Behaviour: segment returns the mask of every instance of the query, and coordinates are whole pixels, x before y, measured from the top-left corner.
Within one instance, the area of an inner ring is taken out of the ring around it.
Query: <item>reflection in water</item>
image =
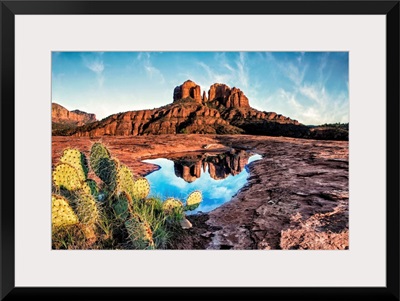
[[[168,197],[175,197],[184,200],[193,190],[200,190],[203,195],[203,203],[195,210],[190,213],[199,211],[206,212],[210,211],[216,208],[232,198],[237,192],[241,188],[246,184],[248,173],[245,166],[254,161],[263,158],[259,155],[254,155],[245,151],[234,151],[222,153],[213,153],[191,154],[170,159],[163,158],[144,160],[144,162],[160,165],[160,169],[146,176],[150,183],[151,187],[150,194],[166,199]]]

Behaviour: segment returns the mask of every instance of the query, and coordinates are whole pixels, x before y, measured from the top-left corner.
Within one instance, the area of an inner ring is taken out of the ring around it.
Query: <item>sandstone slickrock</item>
[[[239,149],[245,146],[264,157],[260,160],[255,161],[247,166],[249,172],[248,183],[228,202],[208,213],[186,216],[193,226],[174,240],[176,244],[175,248],[186,249],[335,249],[343,250],[349,248],[349,141],[330,141],[247,135],[156,135],[152,137],[142,136],[103,136],[101,140],[121,163],[126,165],[138,176],[143,176],[157,169],[157,166],[142,161],[147,158],[165,157],[173,160],[183,156],[178,151],[184,152],[189,156],[187,161],[198,162],[190,159],[193,153],[202,153],[210,149],[219,150]],[[85,137],[52,137],[52,158],[53,166],[57,163],[66,147],[75,147],[89,156],[91,145],[100,139]],[[193,174],[206,167],[199,163],[193,170]],[[241,162],[237,161],[230,167],[235,170]],[[95,175],[88,175],[95,180]]]

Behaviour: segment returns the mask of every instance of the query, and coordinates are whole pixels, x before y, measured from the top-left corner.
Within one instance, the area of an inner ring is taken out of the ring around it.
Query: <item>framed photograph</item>
[[[1,164],[1,299],[8,300],[31,298],[93,300],[161,299],[187,300],[195,296],[202,299],[281,300],[399,300],[399,1],[1,1]]]

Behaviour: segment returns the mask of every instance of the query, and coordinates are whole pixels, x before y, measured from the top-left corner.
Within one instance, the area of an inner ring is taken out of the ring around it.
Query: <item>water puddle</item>
[[[158,158],[143,160],[143,162],[154,164],[161,168],[146,176],[151,186],[150,194],[154,196],[159,196],[164,200],[169,197],[174,197],[184,201],[189,194],[195,190],[200,190],[203,195],[203,202],[196,210],[186,213],[191,214],[197,212],[208,212],[218,207],[229,200],[246,184],[247,180],[248,172],[247,168],[250,163],[262,158],[263,156],[242,150],[231,150],[233,151],[218,153],[213,152],[203,153],[191,153],[172,156],[168,158]]]

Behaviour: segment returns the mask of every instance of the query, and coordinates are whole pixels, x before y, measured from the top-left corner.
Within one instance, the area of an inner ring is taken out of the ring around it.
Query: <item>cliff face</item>
[[[189,97],[193,99],[198,103],[202,103],[201,90],[199,85],[190,80],[186,80],[182,85],[175,87],[173,101],[177,101],[181,99],[185,99]]]
[[[70,112],[56,109],[54,115],[61,119],[68,117],[71,121],[71,116],[80,122],[79,127],[66,129],[56,132],[56,135],[63,135],[86,136],[92,137],[108,135],[125,136],[168,134],[187,134],[191,133],[206,134],[251,134],[311,138],[316,136],[311,133],[309,128],[290,118],[274,112],[262,112],[251,107],[245,94],[240,89],[235,87],[231,88],[224,84],[218,83],[211,85],[207,97],[205,91],[201,94],[200,86],[188,79],[181,85],[174,88],[173,95],[173,102],[165,106],[151,110],[130,111],[112,115],[100,121],[92,121],[96,117],[85,115],[85,119],[76,111]],[[86,123],[82,120],[91,120]]]
[[[217,134],[220,133],[243,133],[244,131],[234,126],[230,125],[228,121],[224,120],[218,110],[199,104],[193,100],[180,101],[159,109],[134,111],[111,115],[106,119],[82,126],[76,129],[69,131],[67,134],[78,136],[88,136],[92,137],[96,136],[111,135],[125,136],[134,135],[168,134],[187,133]]]
[[[222,105],[227,108],[250,108],[248,99],[241,90],[235,87],[231,89],[225,84],[216,83],[210,87],[208,101],[215,101],[217,105]]]
[[[65,108],[62,106],[56,103],[52,103],[52,122],[56,123],[60,123],[73,124],[77,126],[80,126],[85,124],[88,123],[96,121],[96,115],[77,110],[70,111]]]

